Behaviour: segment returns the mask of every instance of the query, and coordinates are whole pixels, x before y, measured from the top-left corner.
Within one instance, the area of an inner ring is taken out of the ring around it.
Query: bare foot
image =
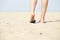
[[[47,23],[44,21],[40,21],[40,20],[36,23]]]
[[[33,14],[31,14],[31,20],[34,20],[35,15]]]
[[[30,23],[35,23],[37,21],[35,20],[31,20]]]
[[[35,15],[33,13],[31,16],[30,23],[35,23],[37,21],[34,19]]]

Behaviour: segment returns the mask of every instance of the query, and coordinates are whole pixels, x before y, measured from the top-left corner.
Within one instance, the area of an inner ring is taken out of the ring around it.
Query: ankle
[[[35,14],[31,15],[31,20],[34,20],[35,19],[35,15],[33,15]]]

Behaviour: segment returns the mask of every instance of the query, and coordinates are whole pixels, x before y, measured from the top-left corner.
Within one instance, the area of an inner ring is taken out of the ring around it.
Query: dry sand
[[[0,12],[0,40],[60,40],[60,12],[47,12],[46,14],[46,18],[45,19],[46,23],[45,24],[39,23],[34,23],[36,24],[29,23],[30,18],[29,20],[30,14],[29,12]],[[41,13],[37,12],[36,15],[35,19],[38,21],[40,18]]]

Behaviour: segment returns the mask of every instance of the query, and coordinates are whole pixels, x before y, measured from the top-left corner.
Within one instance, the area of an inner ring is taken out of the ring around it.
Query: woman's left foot
[[[37,21],[34,19],[35,15],[36,14],[31,14],[30,24],[31,23],[35,23]]]
[[[30,23],[36,23],[36,20],[31,20]]]

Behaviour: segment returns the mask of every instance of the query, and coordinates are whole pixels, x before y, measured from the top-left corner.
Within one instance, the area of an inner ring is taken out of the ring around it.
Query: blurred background
[[[30,12],[30,0],[0,0],[0,12]],[[60,0],[49,0],[48,9],[47,11],[50,12],[60,12]],[[36,9],[37,12],[41,11],[41,0],[38,0],[37,6]]]

